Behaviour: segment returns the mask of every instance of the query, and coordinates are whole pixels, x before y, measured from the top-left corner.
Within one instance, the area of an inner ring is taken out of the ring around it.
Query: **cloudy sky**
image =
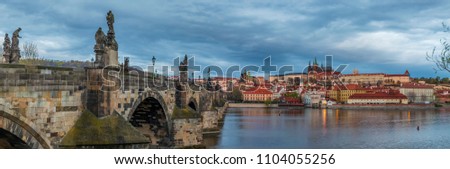
[[[112,10],[115,15],[115,25],[116,39],[119,44],[119,57],[130,57],[132,64],[141,66],[151,63],[151,57],[155,56],[159,65],[169,65],[175,57],[187,55],[196,57],[196,64],[203,66],[214,64],[225,68],[234,65],[261,65],[264,58],[270,55],[275,66],[294,65],[296,71],[300,71],[308,62],[316,57],[321,62],[325,55],[334,55],[334,66],[341,64],[348,64],[347,73],[356,68],[361,72],[370,72],[403,73],[407,68],[413,77],[428,76],[450,76],[447,72],[435,72],[432,63],[425,60],[426,52],[431,52],[434,46],[438,46],[441,38],[450,37],[450,33],[443,33],[441,22],[450,23],[450,2],[446,1],[409,0],[347,1],[337,2],[333,0],[317,1],[299,0],[273,1],[256,0],[252,1],[233,1],[144,0],[125,1],[113,0],[103,1],[81,0],[52,1],[48,0],[16,0],[0,3],[0,33],[2,42],[4,33],[11,34],[18,27],[22,27],[21,42],[35,42],[38,46],[40,55],[46,58],[62,60],[90,60],[93,56],[94,35],[98,27],[108,30],[105,17],[108,10]]]

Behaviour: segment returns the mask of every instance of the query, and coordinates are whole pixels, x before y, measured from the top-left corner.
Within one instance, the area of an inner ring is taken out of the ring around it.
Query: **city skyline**
[[[139,1],[125,5],[119,1],[109,1],[106,5],[102,2],[80,1],[52,2],[47,1],[33,2],[14,1],[1,3],[0,8],[4,14],[0,19],[0,35],[9,34],[18,27],[23,28],[21,42],[35,42],[38,46],[40,55],[48,59],[67,60],[90,60],[94,55],[93,48],[95,31],[99,26],[106,30],[105,11],[112,10],[116,16],[116,37],[119,45],[119,58],[130,57],[131,64],[139,66],[150,65],[152,56],[157,57],[157,65],[172,65],[173,58],[187,55],[196,57],[196,63],[204,67],[208,65],[217,65],[224,68],[234,65],[261,65],[264,57],[272,56],[272,64],[280,66],[287,65],[294,65],[296,70],[300,70],[316,57],[321,63],[326,55],[334,55],[334,67],[340,64],[348,64],[349,66],[344,73],[350,73],[354,68],[366,73],[401,73],[408,69],[413,77],[447,77],[449,72],[439,72],[435,74],[433,63],[426,60],[426,52],[431,52],[434,46],[439,47],[439,39],[447,37],[446,33],[442,32],[442,22],[450,24],[450,17],[441,12],[450,7],[450,3],[444,1],[432,2],[367,2],[363,1],[332,4],[332,2],[294,1],[273,2],[267,1],[226,2],[190,1],[176,2],[154,1],[149,2]]]

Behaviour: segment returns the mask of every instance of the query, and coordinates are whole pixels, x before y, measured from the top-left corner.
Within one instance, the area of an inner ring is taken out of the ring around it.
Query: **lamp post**
[[[153,66],[153,70],[155,70],[155,66],[154,68],[156,60],[155,56],[153,56],[152,61]],[[155,74],[156,74],[156,73],[155,72]]]
[[[156,59],[153,55],[152,61],[154,67],[156,60]]]

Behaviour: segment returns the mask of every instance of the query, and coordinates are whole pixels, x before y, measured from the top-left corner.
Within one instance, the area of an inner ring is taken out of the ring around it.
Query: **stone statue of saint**
[[[11,46],[12,50],[20,50],[19,47],[19,38],[21,38],[19,34],[19,33],[22,29],[20,27],[14,31],[12,38],[12,44]]]
[[[187,66],[188,64],[188,58],[186,53],[185,56],[183,60],[180,64],[182,66]]]
[[[3,46],[3,55],[9,55],[11,51],[10,52],[11,48],[11,42],[9,37],[7,33],[5,33],[5,36]]]
[[[104,45],[106,40],[106,36],[105,36],[104,32],[103,32],[101,27],[99,27],[95,35],[96,44],[99,48],[103,48],[103,44]]]
[[[114,16],[111,10],[107,13],[106,20],[107,18],[107,22],[109,29],[108,33],[114,33],[114,25],[113,27],[114,21]]]

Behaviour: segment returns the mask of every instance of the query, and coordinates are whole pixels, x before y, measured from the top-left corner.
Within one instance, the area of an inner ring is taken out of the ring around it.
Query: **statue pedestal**
[[[96,67],[92,68],[86,68],[87,85],[86,92],[86,108],[92,112],[92,113],[98,117],[102,117],[111,115],[114,111],[114,109],[117,105],[116,101],[121,88],[121,80],[115,76],[110,75],[111,73],[115,74],[119,74],[120,68],[116,67],[115,68],[109,67],[103,68]]]
[[[118,63],[118,51],[108,48],[106,48],[105,53],[103,55],[104,63],[103,61],[105,67],[106,66],[116,66],[120,65]]]
[[[18,63],[21,57],[20,52],[20,50],[19,49],[15,49],[15,51],[14,49],[10,58],[9,63]]]
[[[11,58],[10,54],[4,54],[2,59],[3,63],[10,63],[10,58]]]
[[[95,55],[94,67],[104,67],[104,66],[103,62],[104,64],[103,58],[104,52],[103,45],[97,45],[99,44],[95,45],[94,49]]]

